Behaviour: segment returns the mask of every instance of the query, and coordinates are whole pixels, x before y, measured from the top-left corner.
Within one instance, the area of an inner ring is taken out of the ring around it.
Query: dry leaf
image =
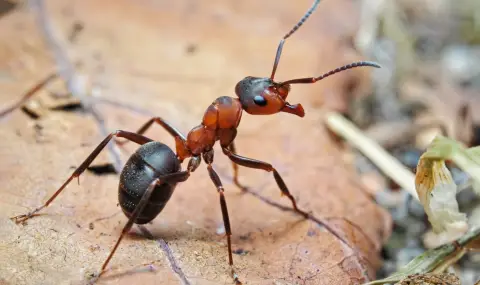
[[[468,228],[466,215],[459,212],[458,204],[456,198],[457,188],[449,171],[446,167],[444,160],[432,160],[427,158],[421,157],[418,164],[417,169],[415,182],[418,195],[435,233],[440,233],[445,232],[452,236],[452,240],[462,235]]]
[[[432,142],[427,150],[421,157],[418,164],[415,183],[417,192],[432,225],[434,232],[445,236],[444,239],[450,240],[462,233],[468,228],[466,215],[459,212],[458,205],[456,200],[457,188],[448,169],[445,167],[445,160],[452,160],[457,166],[470,175],[473,180],[473,186],[480,182],[480,147],[474,147],[468,149],[457,141],[441,136],[437,136]]]
[[[287,114],[274,116],[243,116],[236,141],[239,154],[269,162],[276,166],[302,208],[311,212],[315,219],[306,220],[290,212],[288,199],[282,198],[271,173],[240,168],[240,180],[250,187],[251,192],[241,193],[231,181],[231,163],[217,150],[214,165],[223,181],[232,227],[235,268],[241,280],[248,284],[358,284],[372,279],[380,263],[379,252],[390,231],[390,216],[363,191],[355,173],[340,162],[341,153],[321,126],[322,110],[313,108],[311,104],[327,91],[325,84],[293,87],[289,101],[303,104],[308,114],[302,119]],[[258,76],[269,75],[278,41],[311,4],[310,0],[273,2],[243,1],[161,1],[93,0],[71,1],[47,1],[55,26],[66,35],[74,22],[83,22],[84,29],[71,48],[72,57],[84,62],[102,97],[145,108],[165,118],[185,133],[198,124],[207,106],[218,96],[234,96],[235,83],[247,75]],[[88,275],[98,270],[127,220],[117,205],[118,176],[111,175],[97,176],[86,171],[80,178],[81,184],[72,183],[42,215],[31,220],[24,226],[16,226],[7,217],[22,213],[46,200],[101,140],[94,124],[89,117],[67,112],[50,112],[42,121],[60,121],[64,124],[45,124],[46,143],[35,143],[35,131],[28,127],[29,118],[17,111],[2,122],[0,130],[0,178],[1,182],[0,261],[0,277],[13,284],[70,284],[83,282]],[[203,164],[188,181],[179,185],[165,209],[147,228],[155,240],[148,239],[136,228],[123,240],[111,263],[113,269],[99,284],[231,284],[222,218],[216,192]],[[330,16],[342,1],[325,1],[313,17],[286,46],[277,74],[279,80],[312,74],[320,74],[343,63],[334,34],[318,33],[318,26],[325,26],[325,31],[348,18],[343,10],[337,12],[343,19]],[[1,61],[28,61],[32,69],[16,68],[17,80],[1,84],[2,100],[9,101],[28,87],[27,80],[51,69],[53,63],[28,11],[22,10],[9,15],[0,26],[0,35],[10,40],[0,43]],[[110,128],[134,131],[149,118],[102,106]],[[146,134],[173,147],[175,140],[156,126]],[[125,159],[137,146],[127,145]],[[330,226],[328,230],[319,221]]]

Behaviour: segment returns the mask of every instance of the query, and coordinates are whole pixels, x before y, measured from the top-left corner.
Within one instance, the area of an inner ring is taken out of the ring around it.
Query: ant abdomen
[[[181,169],[181,165],[174,152],[165,144],[158,142],[150,142],[143,145],[129,158],[122,171],[120,176],[119,191],[118,195],[121,208],[126,216],[130,217],[149,185],[157,178],[163,175],[179,172]],[[161,185],[157,185],[154,190],[149,201],[139,216],[135,221],[136,224],[144,224],[149,222],[155,218],[163,209],[170,198],[177,184],[172,184],[162,183]]]

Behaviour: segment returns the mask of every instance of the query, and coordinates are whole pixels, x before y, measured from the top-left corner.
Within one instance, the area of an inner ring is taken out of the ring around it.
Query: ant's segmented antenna
[[[288,38],[300,28],[317,7],[320,1],[321,0],[315,0],[313,4],[310,8],[296,25],[283,37],[278,46],[274,63],[271,76],[270,79],[273,80],[281,55],[283,47],[284,44],[286,39]]]
[[[342,71],[358,67],[368,66],[377,68],[381,68],[382,67],[378,64],[374,62],[364,61],[360,61],[362,62],[357,62],[349,64],[339,67],[324,74],[318,77],[313,77],[294,79],[279,83],[279,84],[283,85],[288,84],[297,84],[314,83],[327,77]]]

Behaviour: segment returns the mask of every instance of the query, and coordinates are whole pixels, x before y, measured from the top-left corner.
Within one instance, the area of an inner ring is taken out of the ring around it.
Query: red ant
[[[120,176],[119,191],[119,203],[128,220],[119,238],[102,266],[98,277],[104,273],[108,264],[124,236],[134,224],[144,224],[150,222],[161,212],[173,193],[177,184],[186,180],[200,166],[202,156],[206,163],[210,178],[218,191],[227,240],[229,262],[235,283],[242,284],[233,270],[233,263],[231,245],[231,229],[222,182],[212,166],[214,158],[213,146],[219,140],[223,152],[232,161],[234,172],[234,183],[243,189],[238,180],[238,165],[272,172],[275,180],[283,195],[289,198],[295,211],[307,218],[309,214],[298,208],[295,200],[278,172],[271,164],[236,154],[234,143],[243,110],[252,115],[268,115],[284,111],[301,117],[306,115],[301,104],[292,105],[286,101],[291,84],[314,83],[333,74],[349,69],[362,66],[381,67],[374,62],[357,62],[340,67],[317,77],[293,79],[282,82],[275,82],[274,77],[285,41],[289,37],[303,24],[316,8],[321,0],[316,0],[299,22],[283,37],[278,46],[271,77],[246,77],[236,85],[235,92],[238,98],[225,96],[217,98],[207,109],[200,124],[192,129],[186,137],[162,118],[156,117],[149,120],[135,133],[119,130],[107,136],[44,205],[24,215],[11,218],[18,223],[24,222],[49,205],[73,179],[80,176],[113,137],[127,139],[123,142],[132,141],[142,146],[127,161]],[[154,123],[160,124],[176,141],[176,155],[167,145],[152,140],[142,135]],[[181,164],[186,158],[190,158],[186,171],[181,171]]]

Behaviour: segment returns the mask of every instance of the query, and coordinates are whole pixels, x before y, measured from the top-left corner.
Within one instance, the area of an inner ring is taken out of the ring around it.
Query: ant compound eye
[[[262,96],[258,95],[256,96],[255,96],[253,100],[255,104],[261,106],[266,106],[267,104],[267,100]]]

